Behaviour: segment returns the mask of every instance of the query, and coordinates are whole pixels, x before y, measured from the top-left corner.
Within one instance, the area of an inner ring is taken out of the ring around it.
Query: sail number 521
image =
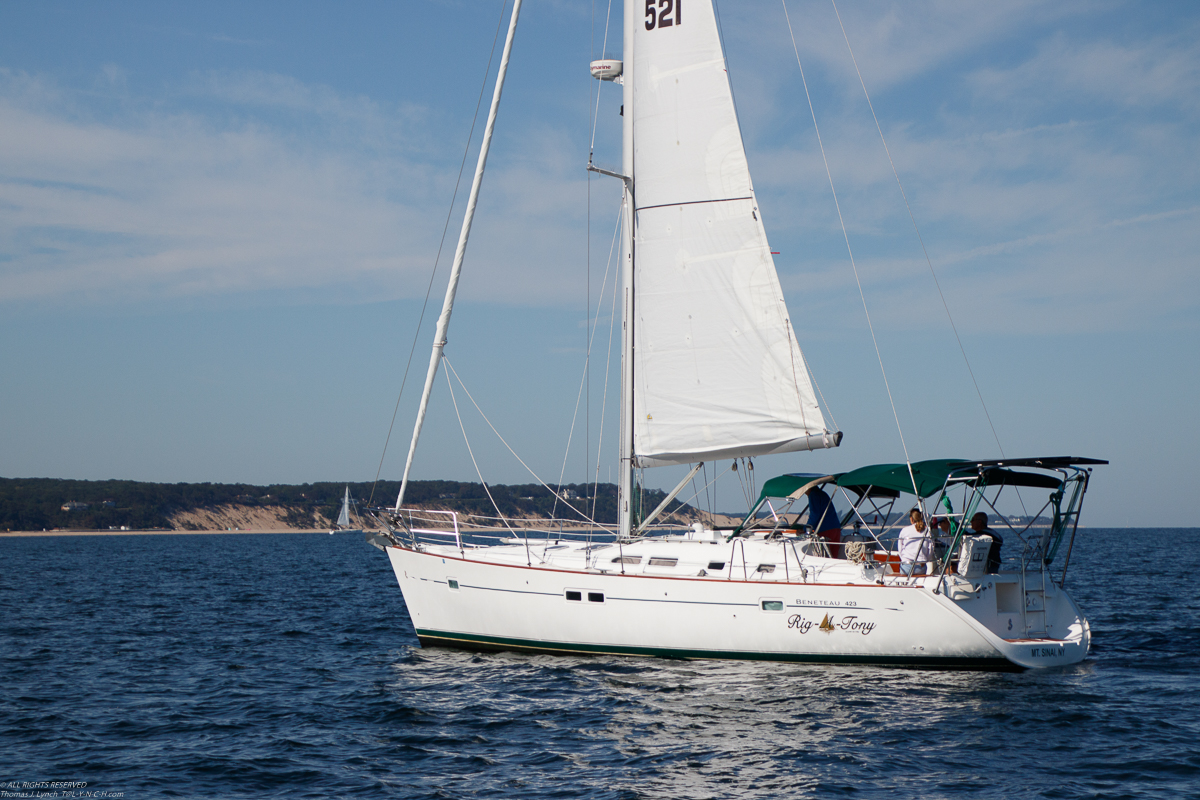
[[[653,30],[657,27],[663,28],[681,24],[681,6],[682,0],[646,0],[645,7],[646,19],[645,24],[646,30]]]

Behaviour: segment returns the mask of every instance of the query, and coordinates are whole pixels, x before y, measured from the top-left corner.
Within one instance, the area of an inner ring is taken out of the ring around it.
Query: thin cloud
[[[1161,105],[1195,111],[1200,100],[1200,47],[1196,43],[1197,26],[1189,24],[1187,32],[1145,41],[1125,43],[1104,40],[1076,42],[1060,32],[1041,43],[1034,57],[1011,69],[983,68],[970,75],[967,82],[978,92],[991,98],[1020,99],[1026,103],[1066,98],[1079,99],[1134,108]],[[1040,90],[1048,86],[1055,90],[1048,94]]]
[[[1194,157],[1197,48],[1191,35],[1140,37],[1128,33],[1121,44],[1072,30],[1073,39],[1049,26],[1030,25],[1040,9],[1016,9],[1012,18],[1032,28],[1023,47],[1002,49],[971,71],[948,75],[935,61],[951,59],[965,40],[986,51],[1012,36],[1011,20],[989,35],[968,24],[943,45],[939,56],[901,54],[901,77],[874,83],[864,67],[886,135],[930,254],[949,294],[978,301],[964,325],[978,330],[1124,330],[1157,324],[1161,314],[1194,315],[1200,291],[1193,255],[1200,243],[1195,222],[1200,169]],[[810,75],[828,159],[876,322],[900,328],[924,327],[943,319],[927,267],[855,77],[852,88],[861,107],[829,97]],[[795,124],[786,136],[750,135],[756,184],[773,246],[789,255],[808,252],[809,264],[796,272],[783,261],[784,287],[805,292],[806,302],[824,305],[851,288],[852,278],[803,94],[782,112],[787,92],[780,88],[748,94],[766,105],[742,116],[749,128],[769,129],[764,120],[788,118]],[[931,121],[893,97],[909,98],[905,74],[915,82],[921,69],[946,98]],[[835,48],[826,38],[816,63],[833,65]],[[925,18],[919,9],[905,8],[906,25],[919,27]],[[924,33],[890,43],[918,49]],[[890,22],[877,22],[877,52]],[[858,298],[842,296],[839,307],[856,308]],[[905,313],[928,305],[934,313]],[[1085,13],[1078,5],[1063,13]]]
[[[274,43],[269,40],[265,40],[238,38],[222,34],[218,34],[211,37],[212,42],[213,41],[244,46],[259,47],[267,46]]]
[[[160,97],[87,98],[36,76],[0,73],[0,298],[11,300],[140,300],[167,297],[322,291],[352,300],[423,296],[462,151],[436,110],[414,106],[387,107],[372,99],[269,72],[196,72]],[[1125,286],[1130,262],[1138,258],[1117,233],[1156,227],[1181,248],[1191,243],[1198,167],[1189,156],[1196,138],[1191,120],[1148,118],[1141,110],[1194,91],[1196,49],[1185,36],[1121,43],[1053,33],[1057,20],[1086,13],[1088,6],[1025,3],[998,8],[935,2],[902,9],[841,8],[869,87],[894,110],[881,121],[933,259],[965,296],[1014,297],[1018,289],[1061,303],[1060,319],[1101,319],[1109,301],[1073,285],[1086,270],[1088,286]],[[578,303],[585,265],[587,179],[581,169],[584,144],[560,117],[575,113],[556,107],[503,118],[474,229],[464,297],[526,305]],[[751,38],[766,11],[758,9],[723,20],[763,216],[790,288],[796,269],[811,277],[805,302],[826,302],[810,292],[841,292],[836,266],[845,250],[796,76],[785,72],[790,40]],[[928,292],[926,268],[831,13],[804,28],[804,58],[815,59],[819,117],[851,237],[868,282],[896,294]],[[593,181],[593,268],[606,257],[616,184]],[[918,80],[935,79],[948,89],[946,101],[930,121],[896,100]],[[977,51],[1002,47],[1031,28],[1028,46],[964,71],[956,62]],[[1185,263],[1171,255],[1157,263],[1153,285],[1193,285]],[[1159,303],[1148,287],[1127,293],[1132,319],[1149,319]],[[1076,99],[1101,89],[1113,70],[1130,73],[1102,105],[1082,106]],[[1048,117],[1036,109],[1073,97],[1072,114]],[[449,252],[461,217],[455,211],[448,238]],[[990,271],[1002,266],[1006,289]],[[1089,239],[1109,241],[1100,253]],[[1157,81],[1157,95],[1139,89]]]
[[[223,129],[196,115],[145,114],[123,126],[74,119],[62,109],[28,109],[14,104],[11,97],[0,99],[0,171],[0,200],[9,210],[0,224],[0,243],[6,259],[0,269],[0,297],[9,300],[80,296],[114,299],[278,289],[360,279],[372,283],[386,265],[402,274],[424,244],[410,234],[428,225],[428,212],[416,202],[407,204],[388,201],[370,163],[345,146],[314,152],[259,124]],[[412,200],[418,201],[429,180],[414,180]]]
[[[0,224],[0,298],[9,301],[70,298],[87,302],[305,289],[324,286],[355,287],[362,298],[383,299],[422,293],[453,175],[425,160],[442,146],[419,114],[387,113],[362,98],[341,98],[326,87],[308,86],[282,75],[206,75],[192,83],[222,102],[217,113],[142,111],[107,122],[73,108],[71,94],[26,78],[8,81],[0,97],[0,202],[8,210]],[[563,180],[570,158],[560,137],[547,132],[526,142],[544,156],[539,163],[530,156],[490,174],[488,207],[507,211],[479,226],[476,239],[491,237],[494,245],[478,257],[481,280],[472,291],[520,302],[553,302],[563,288],[563,251],[581,220],[556,218],[572,194],[583,199],[582,174]],[[294,124],[274,125],[262,114],[282,107],[320,128],[316,136],[297,137]],[[525,274],[545,275],[540,292],[525,293],[513,282],[513,264]],[[538,233],[508,231],[514,214],[539,223]],[[374,134],[385,129],[413,132],[401,145]],[[230,115],[221,110],[235,104],[258,115]]]

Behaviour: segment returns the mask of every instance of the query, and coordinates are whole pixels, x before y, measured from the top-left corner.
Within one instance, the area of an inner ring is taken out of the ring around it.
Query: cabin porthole
[[[448,587],[450,590],[457,591],[459,590],[459,583],[456,579],[450,578],[448,580]]]
[[[587,598],[589,602],[598,603],[603,603],[605,598],[603,593],[597,592],[588,592]]]
[[[569,601],[582,601],[582,594],[580,591],[572,590],[565,590],[565,599]]]
[[[782,600],[774,599],[765,599],[761,601],[761,607],[763,611],[772,612],[782,612],[784,609],[784,604]]]

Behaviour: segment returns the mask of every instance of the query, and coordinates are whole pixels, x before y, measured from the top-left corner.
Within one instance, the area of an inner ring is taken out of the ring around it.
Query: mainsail
[[[836,446],[841,436],[828,430],[793,331],[755,198],[711,3],[688,3],[686,15],[680,15],[680,3],[647,4],[646,20],[634,26],[633,109],[635,235],[633,331],[633,459],[638,466],[653,466]]]

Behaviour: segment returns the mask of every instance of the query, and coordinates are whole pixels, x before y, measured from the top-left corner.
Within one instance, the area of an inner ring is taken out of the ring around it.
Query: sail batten
[[[729,202],[739,200],[755,200],[751,194],[743,197],[718,198],[697,200],[682,202],[665,203],[657,205],[652,205],[640,206],[635,210],[638,212],[660,208],[708,203]]]
[[[632,70],[635,218],[633,390],[634,460],[638,466],[655,466],[837,446],[840,437],[828,430],[792,328],[753,189],[711,5],[699,3],[682,25],[635,29],[637,62]]]

